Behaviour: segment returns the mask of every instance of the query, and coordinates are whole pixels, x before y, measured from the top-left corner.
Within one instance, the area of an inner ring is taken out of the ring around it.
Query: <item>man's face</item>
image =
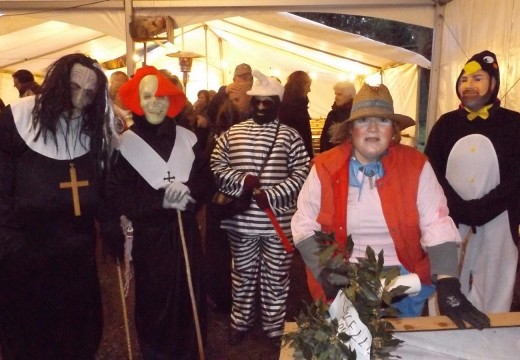
[[[457,85],[457,90],[463,104],[466,107],[473,111],[477,111],[487,104],[496,85],[496,80],[490,77],[488,73],[481,69],[470,74],[465,73],[461,76]]]
[[[139,85],[139,92],[140,104],[144,112],[146,118],[148,122],[154,125],[161,124],[166,115],[171,100],[166,96],[157,96],[155,95],[158,89],[158,80],[156,75],[146,75],[141,81]]]
[[[342,91],[340,90],[335,90],[335,101],[336,105],[341,106],[351,99],[350,96],[349,96]]]
[[[250,90],[253,84],[254,79],[251,73],[245,73],[247,74],[238,75],[233,78],[233,82],[243,85],[247,89],[245,90]]]
[[[74,107],[73,116],[79,116],[85,108],[91,104],[96,96],[97,80],[96,74],[93,70],[77,63],[72,66],[70,78],[71,86],[71,92],[72,96],[71,101]]]
[[[278,112],[280,106],[280,102],[278,96],[253,96],[251,100],[251,104],[253,113],[252,116],[254,121],[259,124],[265,124],[271,122],[277,118]]]
[[[250,110],[251,102],[251,96],[248,95],[244,92],[232,92],[230,95],[230,99],[234,105],[238,108],[239,112],[244,114]]]

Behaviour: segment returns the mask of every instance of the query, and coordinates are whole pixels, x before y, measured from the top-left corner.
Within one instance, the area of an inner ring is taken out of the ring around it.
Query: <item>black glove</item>
[[[327,299],[335,299],[338,293],[338,291],[346,287],[350,282],[347,276],[343,274],[334,271],[327,268],[324,268],[319,275],[319,281],[325,293]]]
[[[255,189],[260,188],[260,182],[258,177],[253,175],[246,175],[245,180],[244,178],[243,191],[246,192],[251,192]]]
[[[464,296],[460,290],[460,281],[456,278],[450,277],[438,280],[436,285],[437,291],[437,299],[440,311],[441,314],[449,317],[458,327],[462,329],[466,328],[465,321],[480,330],[487,327],[490,327],[490,320],[487,315],[481,312],[473,306],[469,300]]]
[[[270,207],[267,195],[265,192],[265,191],[260,190],[256,190],[254,193],[254,198],[258,206],[261,210],[265,210],[270,208]]]

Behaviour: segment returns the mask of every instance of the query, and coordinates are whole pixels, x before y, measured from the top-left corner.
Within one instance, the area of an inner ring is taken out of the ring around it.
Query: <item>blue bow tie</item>
[[[381,178],[384,176],[384,170],[381,161],[378,161],[363,165],[355,157],[351,157],[349,167],[349,185],[360,188],[359,196],[360,198],[365,178],[366,177],[370,178],[371,189],[373,186],[373,180]],[[358,172],[362,172],[363,175],[360,182],[357,176]]]

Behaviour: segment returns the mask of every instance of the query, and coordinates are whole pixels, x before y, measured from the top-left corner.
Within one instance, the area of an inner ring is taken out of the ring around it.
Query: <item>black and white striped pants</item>
[[[231,326],[240,331],[247,331],[253,326],[255,319],[255,303],[258,283],[260,279],[260,300],[262,327],[269,337],[279,336],[283,335],[284,320],[286,313],[286,304],[289,288],[289,272],[293,254],[288,254],[282,244],[280,238],[276,235],[263,236],[259,235],[245,235],[228,230],[228,237],[230,242],[233,261],[232,272],[232,293],[233,301],[231,317]]]

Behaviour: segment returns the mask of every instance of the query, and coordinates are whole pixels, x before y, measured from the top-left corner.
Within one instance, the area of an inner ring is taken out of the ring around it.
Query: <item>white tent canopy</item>
[[[97,57],[101,62],[113,56],[112,52],[120,54],[124,46],[126,25],[128,17],[124,7],[132,5],[136,15],[168,15],[174,18],[179,27],[187,28],[196,24],[213,24],[216,33],[223,38],[233,36],[226,28],[233,26],[242,26],[242,33],[252,33],[245,24],[235,24],[236,21],[252,21],[259,23],[264,33],[272,26],[279,29],[274,37],[289,41],[297,29],[279,21],[266,24],[262,17],[269,19],[270,14],[280,14],[286,12],[327,12],[378,17],[434,28],[434,36],[428,117],[429,127],[443,113],[456,107],[458,102],[454,90],[456,77],[466,59],[474,53],[488,48],[496,53],[500,64],[502,86],[499,94],[505,107],[520,111],[520,89],[516,86],[519,76],[518,63],[520,38],[513,25],[518,22],[520,10],[516,0],[324,0],[289,0],[282,2],[275,0],[231,0],[167,1],[111,0],[102,2],[82,1],[0,1],[0,10],[6,14],[27,14],[23,16],[0,17],[0,70],[8,72],[32,63],[30,56],[35,49],[47,48],[46,52],[32,55],[40,60],[57,56],[50,47],[59,44],[63,52],[86,51],[94,56],[96,50],[87,47],[95,42],[108,44],[115,39],[122,42],[95,49],[102,49]],[[422,65],[417,61],[389,56],[397,63],[384,71],[384,82],[390,87],[396,103],[396,110],[416,118],[416,110],[407,110],[410,102],[417,99],[417,95],[409,95],[416,91],[416,82],[409,83],[401,78],[399,63]],[[311,54],[308,62],[327,66],[319,70],[307,70],[319,73],[332,73],[333,66],[322,59],[332,56],[337,61],[337,53],[329,54],[324,49],[361,50],[341,35],[328,37],[313,31],[298,33],[299,38],[313,38],[311,48],[322,51],[317,58],[315,50],[308,49]],[[50,19],[67,24],[58,40],[51,41],[51,37],[31,41],[29,34],[18,35],[13,46],[7,47],[6,36],[34,25],[43,24]],[[312,97],[328,98],[314,114],[321,115],[332,102],[332,95],[327,85],[316,87],[319,82],[315,80],[310,104],[317,102]],[[66,44],[71,33],[81,40],[82,33],[77,26],[92,31],[91,40],[85,40],[77,45],[77,49]],[[284,69],[297,69],[302,56],[296,56],[289,62],[285,62]],[[375,50],[382,58],[388,58],[388,54],[382,54],[380,50],[366,45],[360,41],[359,46],[373,55],[368,49]],[[264,65],[276,61],[273,56],[259,58]],[[0,78],[0,96],[4,97],[6,85]],[[239,33],[234,35],[234,41],[242,45],[244,40]],[[190,83],[195,82],[197,76],[193,70]],[[347,72],[351,67],[342,66],[340,72]],[[230,55],[229,49],[223,55],[226,60]],[[186,51],[192,45],[185,40]],[[237,61],[231,60],[228,65],[233,67]],[[244,62],[257,60],[243,57]],[[228,82],[229,67],[224,80]],[[403,73],[414,73],[407,68]],[[221,80],[222,74],[217,74],[217,79]],[[286,75],[282,71],[281,80]],[[411,107],[416,107],[416,100]]]
[[[429,67],[430,63],[427,59],[410,51],[371,40],[364,37],[339,31],[288,13],[265,11],[255,14],[211,20],[195,24],[188,24],[188,20],[193,21],[200,20],[200,16],[182,16],[177,18],[176,11],[170,10],[165,15],[171,15],[179,26],[186,21],[183,27],[175,31],[175,43],[186,51],[195,52],[205,56],[194,60],[187,91],[190,101],[196,99],[196,92],[201,89],[218,89],[219,85],[230,82],[234,65],[244,62],[265,73],[276,76],[284,82],[288,75],[295,70],[308,71],[314,79],[310,99],[310,113],[314,118],[325,117],[333,102],[333,85],[337,80],[348,79],[356,82],[358,88],[363,81],[378,82],[382,81],[390,87],[394,84],[400,88],[391,91],[396,94],[396,111],[405,113],[415,118],[417,110],[417,79],[416,66]],[[31,15],[1,17],[0,55],[0,69],[7,74],[2,77],[0,96],[7,102],[16,97],[9,74],[22,67],[42,76],[46,67],[57,58],[72,52],[85,52],[102,62],[125,54],[125,13],[121,10],[82,10],[35,13]],[[147,54],[146,63],[161,68],[166,68],[182,77],[175,59],[164,55],[172,50],[163,47],[159,47]],[[213,16],[205,15],[207,19],[219,17],[213,10]],[[4,95],[5,90],[10,90],[11,97]]]

